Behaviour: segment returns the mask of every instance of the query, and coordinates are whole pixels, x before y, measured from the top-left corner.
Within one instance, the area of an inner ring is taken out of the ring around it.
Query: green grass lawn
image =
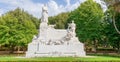
[[[19,61],[17,62],[22,61],[31,61],[29,62],[38,61],[49,61],[47,62],[51,61],[55,62],[59,62],[63,61],[64,62],[68,62],[81,61],[119,61],[120,62],[120,57],[116,57],[105,55],[106,56],[101,55],[101,56],[96,55],[92,55],[92,57],[47,57],[33,58],[26,58],[18,56],[10,55],[1,55],[0,57],[0,61]]]

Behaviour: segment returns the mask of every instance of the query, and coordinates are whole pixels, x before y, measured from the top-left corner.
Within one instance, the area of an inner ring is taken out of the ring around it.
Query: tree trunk
[[[25,53],[27,50],[26,46],[23,47],[23,52]]]
[[[11,44],[9,48],[10,49],[10,53],[13,53],[14,51],[14,49],[15,45]]]
[[[2,49],[2,46],[0,44],[0,49]]]
[[[120,48],[118,44],[117,47],[117,53],[120,54]]]
[[[20,46],[17,47],[17,52],[21,51],[20,50]]]
[[[98,41],[96,40],[93,41],[93,46],[92,51],[96,53],[97,46],[96,42]]]
[[[115,20],[115,15],[113,15],[113,24],[115,28],[115,30],[116,30],[119,35],[120,33],[120,32],[117,27],[115,23],[116,23]]]
[[[118,54],[120,54],[120,44],[119,46],[120,42],[120,40],[117,45],[118,45],[117,50],[118,48]]]
[[[10,47],[10,53],[13,53],[14,51],[14,47]]]

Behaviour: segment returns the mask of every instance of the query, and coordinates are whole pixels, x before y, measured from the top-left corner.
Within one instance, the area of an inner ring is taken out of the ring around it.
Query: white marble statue
[[[68,28],[68,32],[70,32],[72,37],[75,37],[76,35],[75,31],[76,29],[76,25],[73,20],[72,23],[69,24]]]
[[[44,4],[44,6],[42,8],[42,13],[41,22],[45,22],[48,23],[48,9],[46,4]]]
[[[75,21],[72,21],[71,26],[71,31],[75,33],[76,25],[74,22]]]
[[[36,34],[35,36],[34,34],[32,41],[32,42],[36,42],[37,38]]]
[[[84,50],[84,44],[80,42],[76,36],[75,29],[76,31],[76,26],[73,20],[72,23],[69,24],[68,29],[56,29],[55,30],[54,25],[48,25],[48,12],[47,5],[44,5],[42,8],[42,14],[40,26],[38,35],[36,36],[34,35],[31,43],[28,44],[28,49],[26,53],[26,57],[77,57],[86,56],[86,54]]]

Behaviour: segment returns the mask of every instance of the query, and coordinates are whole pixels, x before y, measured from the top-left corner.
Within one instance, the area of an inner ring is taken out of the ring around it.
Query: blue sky
[[[44,4],[47,4],[48,8],[49,16],[53,16],[58,14],[62,12],[66,12],[71,11],[77,8],[80,4],[81,3],[85,1],[86,0],[0,0],[0,15],[5,13],[11,10],[13,10],[18,7],[22,8],[23,9],[31,14],[36,17],[39,18],[41,17],[41,9]],[[101,4],[101,1],[100,0],[96,0],[97,2]],[[103,5],[102,6],[105,10],[105,6]]]

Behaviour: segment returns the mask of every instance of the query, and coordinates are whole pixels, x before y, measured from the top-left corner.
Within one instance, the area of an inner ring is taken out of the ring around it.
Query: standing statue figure
[[[41,22],[45,22],[48,23],[48,9],[46,4],[44,4],[44,6],[42,8],[42,15]]]
[[[72,21],[71,26],[71,31],[75,33],[76,26],[74,22],[75,21]]]

